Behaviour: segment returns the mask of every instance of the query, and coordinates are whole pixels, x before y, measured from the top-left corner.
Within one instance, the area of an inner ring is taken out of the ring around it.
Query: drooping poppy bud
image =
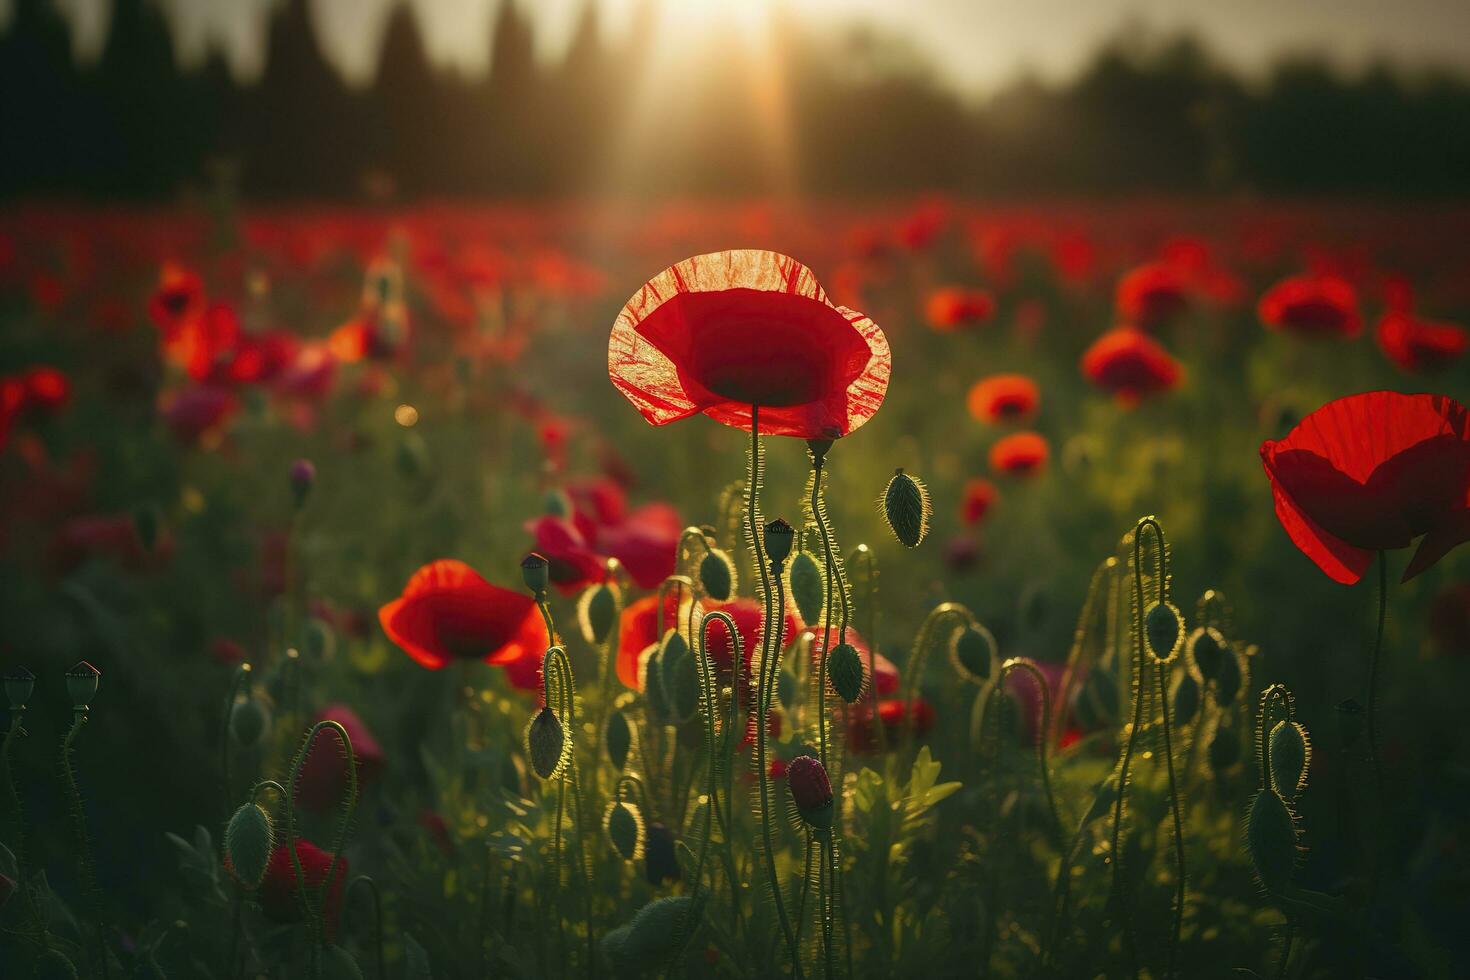
[[[1228,707],[1238,695],[1244,684],[1244,676],[1239,654],[1231,646],[1227,645],[1222,648],[1222,656],[1215,676],[1214,693],[1216,702],[1219,707]]]
[[[1257,792],[1250,805],[1247,820],[1246,843],[1252,863],[1262,886],[1271,893],[1279,893],[1288,885],[1296,867],[1298,857],[1297,830],[1294,817],[1287,803],[1273,790],[1267,788]]]
[[[1269,737],[1268,746],[1269,768],[1273,787],[1282,798],[1288,801],[1293,800],[1306,786],[1311,755],[1310,741],[1304,726],[1294,721],[1281,721],[1276,724]]]
[[[527,727],[525,739],[528,756],[537,775],[544,780],[549,780],[560,773],[568,754],[566,737],[562,724],[550,707],[546,706],[537,713]]]
[[[82,710],[86,709],[97,693],[101,673],[87,661],[80,661],[69,670],[65,676],[67,691],[75,709]]]
[[[785,562],[791,551],[794,541],[794,531],[791,525],[782,518],[778,518],[764,525],[764,545],[768,560],[773,564],[779,565]]]
[[[590,644],[596,645],[604,642],[617,619],[619,596],[617,586],[609,581],[589,587],[583,593],[578,604],[578,618],[584,638]]]
[[[609,714],[604,730],[604,743],[609,759],[615,770],[620,771],[624,768],[631,747],[632,731],[625,715],[619,710],[614,710]]]
[[[883,511],[886,522],[897,540],[908,548],[916,547],[927,536],[932,509],[928,492],[922,481],[908,475],[901,468],[896,470],[885,491],[883,499]]]
[[[701,586],[705,594],[711,599],[722,602],[729,599],[734,589],[735,576],[733,564],[727,554],[723,550],[711,548],[707,552],[700,563],[699,576]]]
[[[313,488],[316,478],[316,469],[314,463],[308,459],[298,459],[292,465],[289,472],[289,482],[295,503],[297,507],[302,506]]]
[[[1100,665],[1094,665],[1072,695],[1071,710],[1074,718],[1081,730],[1090,731],[1113,726],[1117,723],[1119,712],[1118,682],[1114,674],[1108,669]]]
[[[1198,627],[1191,634],[1187,642],[1187,647],[1190,658],[1203,676],[1208,679],[1214,679],[1218,674],[1225,655],[1226,642],[1219,630],[1213,627]]]
[[[258,744],[270,725],[270,713],[265,704],[252,696],[232,706],[229,719],[229,733],[237,744],[243,747],[252,747]]]
[[[320,618],[313,616],[304,624],[302,635],[302,651],[309,657],[318,662],[331,656],[335,650],[336,635],[331,626]]]
[[[982,684],[990,677],[997,654],[996,642],[988,629],[977,623],[956,631],[951,646],[951,661],[960,675],[973,683]]]
[[[1173,722],[1178,725],[1187,725],[1192,723],[1199,710],[1201,699],[1201,689],[1193,674],[1186,670],[1182,672],[1175,684],[1172,692]]]
[[[530,552],[522,560],[520,565],[524,581],[528,590],[538,597],[548,589],[550,563],[545,557],[536,552]]]
[[[843,700],[849,704],[856,702],[862,691],[864,673],[862,661],[855,647],[849,643],[841,643],[834,647],[827,659],[826,667],[828,679],[832,687]]]
[[[610,805],[604,819],[606,832],[610,841],[624,861],[633,861],[642,856],[643,834],[643,822],[637,806],[621,801],[616,801]]]
[[[1145,617],[1145,632],[1149,649],[1155,660],[1165,663],[1170,662],[1179,650],[1183,635],[1182,619],[1176,607],[1166,602],[1156,602],[1149,607]]]
[[[794,802],[803,820],[811,826],[821,829],[830,829],[833,817],[833,793],[826,770],[819,760],[809,755],[799,755],[787,765],[787,782]]]
[[[1216,731],[1208,747],[1207,754],[1212,771],[1218,776],[1232,767],[1239,759],[1241,750],[1239,740],[1233,729],[1221,725]]]
[[[802,621],[808,624],[819,623],[823,610],[825,589],[822,569],[810,553],[803,551],[794,556],[789,563],[788,580],[790,592]]]
[[[230,819],[224,835],[224,847],[226,859],[236,878],[248,888],[256,888],[264,877],[275,843],[273,821],[262,807],[252,802],[241,806]]]

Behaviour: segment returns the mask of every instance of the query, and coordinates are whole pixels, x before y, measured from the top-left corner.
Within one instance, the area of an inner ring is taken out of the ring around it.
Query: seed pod
[[[75,708],[82,709],[88,707],[98,691],[100,672],[88,662],[80,661],[66,673],[65,678],[68,695]]]
[[[1292,801],[1306,787],[1311,755],[1311,746],[1306,730],[1301,724],[1293,721],[1283,721],[1277,723],[1270,735],[1268,743],[1269,768],[1273,786],[1278,794],[1285,800]]]
[[[1243,673],[1238,655],[1231,645],[1226,644],[1222,649],[1222,657],[1215,677],[1214,694],[1217,705],[1223,708],[1229,706],[1239,694],[1244,682]]]
[[[1198,627],[1191,634],[1187,642],[1188,655],[1204,678],[1212,679],[1217,676],[1226,651],[1226,642],[1220,631],[1213,627]]]
[[[1157,661],[1167,663],[1171,661],[1177,653],[1182,642],[1182,619],[1178,610],[1173,604],[1165,602],[1155,602],[1148,610],[1145,617],[1145,632],[1150,653]]]
[[[832,826],[834,797],[826,770],[819,760],[809,755],[799,755],[788,764],[786,776],[790,793],[800,815],[807,824],[820,829],[827,829]]]
[[[533,595],[540,596],[546,592],[549,584],[549,572],[550,568],[548,559],[534,551],[527,554],[520,563],[524,584]]]
[[[790,554],[794,541],[794,530],[790,524],[783,519],[778,518],[764,525],[764,546],[768,561],[776,565],[784,563]]]
[[[230,819],[224,835],[224,848],[226,857],[237,879],[248,888],[255,888],[262,881],[275,843],[273,823],[268,813],[254,802],[241,806]]]
[[[527,753],[534,771],[542,780],[549,780],[560,773],[565,762],[568,746],[563,725],[548,705],[542,708],[533,718],[526,729],[525,738]]]
[[[724,551],[712,548],[704,555],[699,567],[699,576],[701,587],[706,595],[711,599],[722,602],[728,600],[734,591],[735,573],[733,563]]]
[[[11,708],[20,708],[25,707],[32,695],[34,688],[35,676],[31,671],[21,665],[7,671],[3,678],[4,689]]]
[[[827,658],[826,666],[827,676],[832,687],[846,703],[851,704],[857,700],[862,691],[864,670],[860,655],[854,646],[848,643],[842,643],[835,646]]]
[[[905,473],[900,467],[888,484],[882,502],[885,520],[897,540],[908,548],[916,547],[927,535],[932,508],[928,492],[922,481]]]
[[[1201,687],[1190,671],[1186,670],[1181,673],[1174,686],[1171,698],[1174,716],[1173,720],[1176,725],[1187,725],[1193,722],[1199,711],[1201,699]]]
[[[800,552],[791,559],[788,576],[790,592],[802,621],[808,624],[816,624],[821,620],[825,597],[825,587],[822,567],[808,552]]]
[[[1208,747],[1207,754],[1212,771],[1218,776],[1222,774],[1236,763],[1240,756],[1240,743],[1233,729],[1221,726],[1217,729]]]
[[[328,945],[324,950],[321,962],[323,980],[362,980],[363,974],[358,964],[345,949],[336,945]]]
[[[642,857],[643,833],[643,823],[637,806],[620,801],[615,801],[609,807],[605,815],[604,824],[609,839],[617,853],[626,861],[632,861]]]
[[[609,759],[615,770],[622,771],[626,763],[632,740],[632,730],[623,712],[615,709],[609,715],[604,728],[604,743]]]
[[[616,622],[619,599],[617,585],[608,582],[588,587],[579,599],[577,610],[579,624],[584,638],[589,644],[596,645],[604,642]]]
[[[229,721],[229,731],[235,742],[242,747],[252,747],[258,744],[264,734],[269,728],[271,720],[269,710],[264,703],[252,697],[235,704],[232,708]]]
[[[950,650],[952,663],[962,678],[981,685],[990,678],[994,663],[998,656],[996,643],[993,636],[987,628],[977,623],[957,630],[953,637]]]
[[[1280,893],[1288,885],[1295,870],[1298,856],[1297,833],[1294,816],[1286,802],[1270,788],[1257,791],[1251,802],[1247,818],[1246,839],[1247,849],[1260,883],[1269,893]]]

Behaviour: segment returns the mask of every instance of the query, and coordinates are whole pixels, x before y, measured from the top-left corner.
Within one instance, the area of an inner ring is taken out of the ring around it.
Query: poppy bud
[[[653,885],[658,885],[667,880],[676,880],[680,874],[672,831],[665,824],[654,822],[647,827],[644,845],[645,871],[646,880]]]
[[[996,643],[990,631],[982,625],[976,624],[955,631],[951,648],[951,659],[957,671],[962,677],[979,685],[989,679],[997,653]]]
[[[908,475],[899,467],[888,484],[883,499],[883,510],[886,522],[898,541],[907,547],[916,547],[927,534],[932,510],[928,492],[922,481]]]
[[[321,975],[324,980],[362,980],[363,974],[358,964],[344,948],[334,944],[326,946],[321,961]]]
[[[231,711],[229,721],[229,730],[236,743],[244,747],[251,747],[256,745],[270,725],[270,713],[264,704],[253,698],[248,699],[234,705]]]
[[[539,596],[546,592],[549,582],[549,562],[545,557],[536,552],[530,552],[522,560],[520,565],[525,585],[534,595]]]
[[[764,545],[768,560],[775,565],[779,565],[785,562],[791,551],[794,540],[794,531],[791,525],[781,518],[777,518],[764,526]]]
[[[833,439],[822,438],[806,440],[807,447],[814,466],[819,467],[824,464],[825,458],[834,443]]]
[[[666,721],[670,714],[670,707],[663,683],[662,661],[664,647],[654,643],[642,659],[643,691],[646,708],[652,718],[659,721]]]
[[[604,642],[616,620],[619,597],[617,588],[613,583],[606,582],[590,587],[584,591],[578,605],[578,617],[584,638],[590,644],[600,644]]]
[[[85,710],[97,693],[100,675],[99,671],[86,661],[80,661],[67,672],[65,676],[68,695],[72,701],[75,709]]]
[[[140,507],[134,512],[133,520],[138,539],[145,552],[151,553],[156,545],[159,535],[161,523],[161,518],[158,508],[151,503]]]
[[[621,771],[624,767],[631,747],[632,731],[624,714],[619,710],[615,710],[610,713],[604,728],[604,743],[609,759],[615,770]]]
[[[1217,705],[1222,708],[1229,706],[1235,699],[1243,686],[1244,678],[1238,655],[1229,645],[1222,648],[1222,656],[1215,677],[1214,693]]]
[[[675,720],[682,722],[692,718],[699,709],[700,688],[697,664],[682,635],[676,632],[670,634],[660,660],[661,680],[664,695]]]
[[[730,599],[734,586],[734,569],[729,557],[724,551],[717,549],[710,549],[702,559],[699,569],[699,576],[702,589],[709,598],[722,602]]]
[[[330,625],[314,616],[308,619],[303,629],[302,642],[302,651],[314,660],[320,661],[331,656],[335,649],[336,636]]]
[[[1191,673],[1187,671],[1182,672],[1175,684],[1172,696],[1172,703],[1174,714],[1174,723],[1178,725],[1189,725],[1198,714],[1201,698],[1200,686]]]
[[[310,493],[314,485],[316,477],[316,469],[313,462],[307,459],[298,459],[292,465],[289,472],[289,482],[296,505],[300,507]]]
[[[790,560],[788,576],[789,589],[802,621],[812,625],[820,620],[824,603],[824,586],[822,569],[810,553],[802,551]]]
[[[1257,792],[1251,802],[1247,820],[1246,841],[1249,854],[1260,883],[1271,893],[1280,893],[1288,884],[1295,870],[1298,854],[1295,819],[1289,807],[1276,792],[1268,788]]]
[[[1311,752],[1310,741],[1305,728],[1299,723],[1292,721],[1277,722],[1270,735],[1268,745],[1269,768],[1273,787],[1284,800],[1291,801],[1304,789],[1307,781]]]
[[[1156,602],[1148,610],[1145,617],[1145,632],[1150,652],[1157,661],[1166,663],[1172,660],[1179,648],[1182,640],[1182,622],[1178,609],[1168,602]]]
[[[3,685],[11,709],[24,709],[33,692],[35,677],[33,673],[23,666],[18,666],[6,672],[3,678]]]
[[[833,793],[826,770],[819,760],[809,755],[799,755],[790,762],[787,768],[787,781],[792,797],[803,820],[810,825],[822,829],[830,829],[833,817]]]
[[[562,724],[548,705],[542,708],[528,725],[525,736],[526,747],[533,769],[540,778],[547,781],[561,772],[567,753],[567,742]]]
[[[1189,655],[1204,678],[1214,679],[1220,671],[1226,648],[1225,639],[1215,627],[1198,627],[1191,635],[1188,642]]]
[[[259,885],[265,874],[275,844],[273,823],[268,813],[254,802],[241,806],[230,819],[224,835],[225,856],[237,879],[249,889]]]
[[[864,674],[861,659],[855,647],[847,642],[836,646],[828,656],[826,666],[828,680],[832,687],[843,700],[849,704],[854,703],[861,694]]]
[[[1236,763],[1240,755],[1240,743],[1233,730],[1226,727],[1218,727],[1207,749],[1208,760],[1212,770],[1218,777]]]
[[[625,802],[618,801],[611,804],[606,813],[604,822],[607,835],[616,850],[625,861],[633,861],[642,855],[643,824],[637,808]]]

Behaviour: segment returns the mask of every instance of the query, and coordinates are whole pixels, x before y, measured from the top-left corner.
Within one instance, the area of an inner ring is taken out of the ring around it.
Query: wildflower
[[[1081,363],[1082,373],[1095,385],[1114,394],[1125,404],[1135,403],[1145,395],[1170,390],[1178,385],[1183,370],[1161,345],[1135,328],[1124,326],[1112,330],[1098,338],[1083,355]]]
[[[1406,372],[1417,373],[1440,369],[1460,358],[1465,352],[1470,341],[1465,328],[1453,323],[1427,321],[1406,312],[1390,312],[1379,321],[1375,334],[1378,345],[1388,359]]]
[[[994,483],[982,477],[977,477],[967,481],[964,488],[961,507],[961,519],[965,525],[973,526],[981,522],[994,506],[998,499],[999,493]]]
[[[1032,477],[1044,470],[1049,457],[1049,445],[1046,439],[1038,433],[1028,431],[1012,434],[1001,439],[992,446],[989,457],[991,467],[995,472],[1020,477]]]
[[[343,893],[349,865],[344,857],[338,856],[333,864],[333,856],[303,838],[296,838],[296,855],[301,863],[305,888],[315,895],[326,885],[326,893],[322,911],[329,938],[334,937],[340,917]],[[256,894],[262,911],[270,920],[281,923],[299,922],[304,902],[297,881],[289,844],[280,844],[273,850]],[[332,879],[328,883],[329,867]]]
[[[987,290],[954,286],[937,289],[930,293],[925,303],[925,319],[930,327],[939,332],[952,332],[988,322],[994,316],[996,305],[993,297]]]
[[[1257,314],[1269,329],[1292,332],[1307,336],[1352,338],[1361,331],[1362,321],[1354,288],[1345,280],[1331,276],[1304,275],[1284,279],[1269,289],[1259,301]]]
[[[1182,272],[1172,264],[1164,262],[1148,262],[1132,269],[1121,278],[1116,289],[1115,306],[1120,317],[1146,330],[1167,322],[1186,310],[1189,304],[1188,282]]]
[[[454,660],[482,660],[493,665],[516,661],[528,654],[539,656],[550,642],[534,601],[527,595],[490,584],[462,561],[442,559],[423,566],[411,577],[400,597],[379,608],[379,619],[388,637],[424,668],[439,669]]]
[[[298,804],[311,812],[325,813],[340,805],[346,795],[348,782],[345,753],[335,733],[322,731],[314,740],[301,767],[296,788]],[[336,722],[346,730],[352,747],[359,791],[376,780],[384,769],[385,757],[380,745],[370,730],[352,708],[343,704],[333,704],[322,710],[315,720]]]
[[[787,765],[786,778],[793,800],[803,820],[814,827],[829,829],[832,823],[833,793],[827,773],[821,762],[810,755],[799,755]]]
[[[967,398],[967,407],[973,417],[982,422],[997,424],[1028,421],[1036,415],[1040,401],[1039,389],[1035,382],[1022,374],[995,374],[977,381],[970,389]]]

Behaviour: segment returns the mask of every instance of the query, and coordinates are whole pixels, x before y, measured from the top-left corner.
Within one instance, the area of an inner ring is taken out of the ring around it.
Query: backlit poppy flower
[[[535,538],[534,550],[550,562],[549,579],[565,594],[572,594],[589,584],[602,580],[605,563],[589,544],[581,529],[570,519],[547,514],[528,522],[527,529]]]
[[[642,690],[640,663],[643,652],[661,638],[658,626],[658,596],[650,595],[631,602],[623,611],[620,619],[616,671],[619,678],[626,687],[637,690]],[[680,615],[687,614],[686,591],[672,588],[664,596],[663,633],[683,623]]]
[[[1189,304],[1189,294],[1185,277],[1174,265],[1161,262],[1149,262],[1132,269],[1121,278],[1117,286],[1115,303],[1118,314],[1121,318],[1144,329],[1149,329],[1167,322],[1185,310]]]
[[[1352,338],[1361,331],[1362,321],[1354,289],[1347,281],[1331,276],[1304,275],[1284,279],[1269,289],[1262,297],[1258,306],[1259,317],[1268,328],[1311,336]]]
[[[741,639],[743,666],[747,668],[758,655],[764,640],[764,613],[761,603],[752,598],[739,598],[722,604],[710,603],[707,611],[717,610],[731,615]],[[727,629],[722,621],[711,622],[708,632],[707,652],[718,673],[726,678],[732,673],[734,652]],[[783,647],[795,641],[800,628],[796,618],[789,609],[785,615],[781,639]]]
[[[753,405],[760,406],[760,433],[808,438],[842,437],[866,422],[877,411],[886,393],[891,367],[890,350],[881,329],[863,314],[832,304],[809,269],[787,256],[760,250],[735,250],[692,257],[658,274],[629,300],[614,323],[609,344],[609,373],[614,384],[651,424],[662,425],[701,412],[723,424],[749,430]]]
[[[196,272],[176,262],[168,262],[162,267],[158,286],[149,301],[148,308],[150,317],[163,335],[166,342],[178,332],[183,325],[203,315],[206,301],[202,280]]]
[[[1124,326],[1110,331],[1098,338],[1082,356],[1081,371],[1094,384],[1114,394],[1125,404],[1133,404],[1146,395],[1172,389],[1179,383],[1183,369],[1159,343],[1135,328]]]
[[[925,303],[925,319],[929,326],[938,332],[950,332],[986,323],[994,314],[996,305],[993,296],[987,290],[955,286],[939,288],[931,292]]]
[[[964,488],[961,506],[961,519],[964,524],[972,526],[981,522],[993,507],[998,499],[999,493],[994,483],[982,476],[967,481]]]
[[[993,424],[1027,421],[1034,417],[1039,407],[1040,394],[1038,386],[1029,378],[1020,374],[995,374],[980,380],[971,387],[967,397],[967,406],[971,415],[979,421]]]
[[[992,470],[1002,474],[1024,477],[1034,476],[1044,470],[1049,456],[1049,445],[1046,439],[1038,433],[1028,431],[1009,435],[999,440],[990,448],[989,459]]]
[[[1381,319],[1376,330],[1376,339],[1381,350],[1394,363],[1407,372],[1422,372],[1436,370],[1456,360],[1465,353],[1470,338],[1464,328],[1456,324],[1426,321],[1407,312],[1390,312]]]
[[[19,378],[24,390],[23,404],[25,408],[49,415],[58,411],[68,402],[71,392],[71,385],[67,376],[61,371],[53,367],[44,365],[33,367],[24,372]]]
[[[340,805],[347,792],[347,774],[346,759],[336,735],[330,732],[321,732],[314,741],[300,770],[297,785],[297,803],[314,813],[324,813]],[[315,720],[336,722],[346,730],[353,750],[359,791],[376,780],[384,766],[385,757],[377,740],[355,712],[348,705],[334,704],[322,710]]]
[[[549,643],[545,625],[531,596],[492,585],[462,561],[443,559],[423,566],[410,578],[400,597],[380,607],[379,618],[386,635],[420,665],[437,670],[456,660],[482,660],[490,664],[506,664],[529,654],[542,655]]]
[[[1405,581],[1424,571],[1455,546],[1470,539],[1470,412],[1449,397],[1377,391],[1337,399],[1309,414],[1283,440],[1263,442],[1260,453],[1273,490],[1277,516],[1294,543],[1330,577],[1347,585],[1358,581],[1378,551],[1408,547],[1415,537],[1424,536],[1403,577]]]
[[[348,861],[339,855],[334,864],[332,855],[299,836],[296,843],[296,858],[300,861],[304,883],[310,895],[319,896],[325,884],[327,893],[321,907],[329,941],[335,936],[341,913],[343,892],[348,871]],[[300,920],[305,902],[298,885],[290,847],[283,843],[271,851],[264,876],[256,892],[256,898],[265,916],[274,922],[293,923]],[[332,877],[328,884],[329,868]]]

